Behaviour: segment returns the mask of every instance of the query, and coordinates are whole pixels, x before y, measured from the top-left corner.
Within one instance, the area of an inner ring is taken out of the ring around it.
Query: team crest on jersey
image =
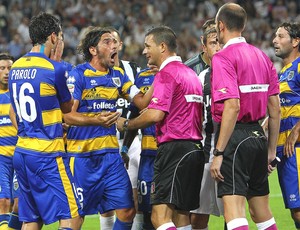
[[[292,79],[294,76],[294,71],[290,71],[288,74],[287,79],[288,81]]]
[[[113,77],[112,80],[114,85],[116,85],[118,87],[122,86],[121,85],[121,81],[119,77]]]
[[[91,80],[90,82],[92,86],[96,86],[97,84],[96,80],[92,79],[94,80]]]

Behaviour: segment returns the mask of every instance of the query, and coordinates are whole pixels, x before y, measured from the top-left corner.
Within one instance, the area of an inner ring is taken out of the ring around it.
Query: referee
[[[216,147],[214,151],[214,157],[211,167],[211,174],[218,182],[218,196],[222,198],[224,205],[224,215],[228,230],[244,230],[249,228],[245,212],[245,203],[247,198],[252,219],[256,224],[258,229],[264,229],[273,230],[277,229],[276,224],[269,207],[268,167],[270,172],[273,168],[268,164],[275,156],[280,121],[279,86],[276,71],[270,59],[261,51],[255,47],[248,44],[241,34],[245,27],[247,16],[245,11],[239,4],[227,3],[220,8],[216,16],[216,25],[219,41],[225,47],[214,55],[212,61],[212,112],[213,118],[219,125],[216,135]],[[266,116],[267,109],[269,114],[269,135],[267,139],[258,121]]]

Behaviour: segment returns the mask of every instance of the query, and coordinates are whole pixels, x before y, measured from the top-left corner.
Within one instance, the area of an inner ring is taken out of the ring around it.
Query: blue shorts
[[[12,197],[13,199],[18,198],[20,193],[19,185],[16,174],[14,171],[13,180],[13,184],[12,193]]]
[[[35,222],[42,221],[47,225],[62,219],[68,219],[77,217],[82,214],[80,208],[78,199],[76,198],[77,194],[74,192],[75,184],[69,168],[68,161],[61,157],[52,157],[34,156],[15,152],[13,162],[15,168],[20,189],[19,200],[19,220],[25,222]]]
[[[281,161],[277,166],[279,182],[281,188],[284,201],[285,205],[286,208],[290,209],[299,208],[300,206],[300,194],[299,185],[300,187],[299,173],[300,167],[299,169],[300,159],[300,148],[296,146],[295,150],[295,154],[288,158],[284,156],[282,152],[277,152],[277,156],[281,159]]]
[[[14,172],[13,167],[13,159],[14,158],[1,155],[0,156],[0,189],[0,198],[6,198],[11,199],[12,195],[12,190],[13,172]]]
[[[153,177],[154,171],[154,166],[155,156],[147,156],[141,155],[139,168],[138,177],[138,188],[137,186],[138,192],[138,211],[147,212],[151,212],[152,207],[150,203],[151,185]]]
[[[117,209],[130,208],[134,207],[132,189],[131,183],[120,154],[116,153],[107,153],[105,154],[95,155],[87,157],[75,157],[74,162],[74,177],[78,187],[78,191],[82,193],[80,201],[82,205],[84,215],[90,215],[99,213],[104,213],[108,211]]]

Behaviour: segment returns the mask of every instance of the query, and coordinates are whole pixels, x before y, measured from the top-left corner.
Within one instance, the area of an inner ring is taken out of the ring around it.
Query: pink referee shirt
[[[182,63],[180,56],[172,56],[165,60],[160,67],[160,71],[156,74],[153,85],[154,89],[152,99],[148,107],[150,109],[156,109],[165,112],[165,116],[163,120],[156,124],[156,136],[158,144],[175,140],[202,140],[201,130],[202,132],[202,116],[203,96],[201,84],[194,71]]]
[[[237,121],[246,123],[257,121],[265,117],[267,109],[268,97],[272,95],[279,94],[279,84],[277,74],[272,62],[261,50],[247,43],[243,37],[238,37],[230,40],[225,44],[224,48],[213,56],[212,63],[212,105],[211,107],[213,118],[216,122],[220,123],[224,106],[224,100],[236,98],[240,99],[240,112]]]

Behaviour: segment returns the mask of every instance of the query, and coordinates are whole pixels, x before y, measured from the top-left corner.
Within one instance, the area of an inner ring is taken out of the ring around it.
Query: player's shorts
[[[128,170],[127,170],[132,186],[132,188],[137,188],[138,173],[140,160],[141,147],[141,143],[138,137],[139,136],[136,136],[133,141],[129,149],[127,154],[128,154],[130,160],[129,161]],[[120,148],[122,147],[123,143],[123,139],[118,139]]]
[[[16,174],[14,171],[13,180],[12,195],[13,199],[14,199],[19,197],[20,191],[19,185]]]
[[[205,164],[204,169],[202,181],[201,183],[200,198],[199,208],[195,210],[192,210],[191,213],[202,214],[207,214],[212,215],[219,216],[224,214],[224,210],[222,200],[219,198],[217,198],[217,184],[215,180],[211,177],[210,170],[211,162]]]
[[[155,156],[142,155],[141,157],[139,170],[138,177],[138,211],[145,212],[151,212],[152,207],[151,206],[150,201],[151,185],[153,177],[154,171],[154,166]]]
[[[257,123],[245,123],[247,124],[237,123],[226,147],[224,153],[223,161],[221,167],[221,173],[224,177],[224,182],[218,182],[218,197],[225,195],[258,196],[263,196],[269,194],[268,175],[268,145],[267,140],[261,126]],[[218,129],[216,136],[220,133]]]
[[[283,198],[284,199],[285,207],[289,209],[298,208],[300,207],[300,199],[299,192],[300,194],[299,186],[300,188],[299,174],[300,166],[299,168],[300,156],[300,148],[296,146],[295,150],[295,154],[294,154],[290,157],[285,157],[282,152],[277,152],[277,156],[280,157],[281,161],[277,166],[278,176]]]
[[[75,186],[68,163],[61,157],[52,157],[34,156],[20,153],[16,151],[14,154],[13,162],[17,175],[20,188],[19,201],[19,220],[25,222],[35,222],[42,221],[47,225],[62,219],[68,219],[77,217],[82,214],[80,208],[77,196],[74,190]]]
[[[158,204],[171,204],[175,206],[175,209],[186,211],[194,210],[199,207],[199,195],[204,166],[204,154],[201,142],[185,140],[178,140],[161,144],[158,148],[154,166],[154,175],[151,187],[151,204],[155,205]]]
[[[13,172],[14,172],[13,165],[13,159],[14,158],[1,155],[0,156],[0,189],[0,198],[6,198],[11,199],[12,195],[12,190]]]
[[[132,189],[130,181],[120,154],[116,153],[107,153],[85,157],[74,157],[74,176],[76,183],[81,194],[80,197],[81,197],[80,201],[83,209],[84,215],[88,215],[107,212],[111,210],[127,208],[131,208],[134,207]]]

